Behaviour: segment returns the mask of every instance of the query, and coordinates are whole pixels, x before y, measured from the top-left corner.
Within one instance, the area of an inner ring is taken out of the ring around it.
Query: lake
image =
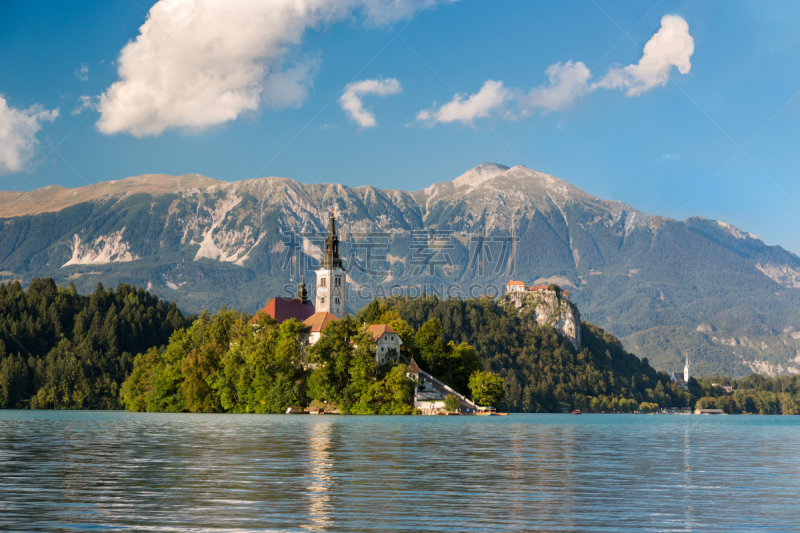
[[[144,414],[120,412],[0,411],[0,530],[25,531],[385,531],[800,531],[800,417],[763,416],[569,415],[522,414],[505,417],[426,417]]]

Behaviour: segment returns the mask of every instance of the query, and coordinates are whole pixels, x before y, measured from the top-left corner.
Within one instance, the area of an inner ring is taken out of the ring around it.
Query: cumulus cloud
[[[416,121],[430,124],[439,123],[460,122],[466,124],[472,124],[475,119],[487,117],[494,111],[503,107],[512,95],[511,91],[503,86],[503,81],[487,80],[477,93],[467,96],[463,94],[458,94],[449,102],[437,109],[421,110],[416,117]]]
[[[79,80],[83,82],[88,81],[88,71],[89,71],[88,67],[85,63],[81,63],[80,67],[73,73]]]
[[[689,74],[691,67],[691,57],[694,51],[694,41],[689,32],[688,23],[682,17],[674,15],[665,15],[661,20],[661,27],[645,45],[643,56],[637,64],[624,67],[613,67],[607,74],[595,87],[626,90],[626,96],[637,96],[655,87],[666,85],[672,66],[677,67],[681,74]]]
[[[126,132],[138,137],[159,134],[170,128],[203,128],[235,119],[243,113],[256,110],[262,103],[274,107],[298,106],[308,94],[318,62],[302,63],[287,68],[286,63],[290,55],[300,45],[307,30],[358,17],[372,24],[384,24],[412,16],[415,11],[436,5],[438,1],[414,0],[188,0],[160,0],[151,8],[138,36],[124,47],[118,58],[118,80],[101,95],[99,106],[101,117],[97,124],[100,131],[107,134]],[[443,4],[452,0],[438,0]]]
[[[398,80],[392,78],[390,79],[369,79],[348,84],[339,100],[340,105],[347,114],[349,118],[355,122],[360,126],[366,128],[375,126],[376,122],[374,114],[369,111],[364,109],[362,98],[364,96],[371,95],[384,97],[402,92],[402,87]]]
[[[4,97],[0,94],[0,174],[19,172],[24,170],[26,164],[33,155],[38,141],[35,135],[42,129],[42,124],[51,122],[59,116],[59,109],[47,110],[38,103],[26,109],[19,109],[8,106],[7,102]]]
[[[590,83],[591,75],[590,69],[581,61],[552,64],[546,69],[547,83],[535,87],[528,92],[504,87],[502,82],[490,80],[485,83],[479,92],[465,99],[465,95],[456,95],[453,100],[440,108],[423,110],[418,113],[416,121],[429,124],[458,121],[470,125],[475,118],[487,117],[501,110],[506,117],[528,116],[537,111],[566,111],[576,103],[599,88],[624,90],[627,96],[637,96],[656,87],[666,85],[673,65],[681,74],[687,74],[691,68],[690,58],[694,50],[694,42],[687,23],[681,16],[665,15],[662,19],[660,28],[645,45],[642,57],[639,62],[625,67],[613,66],[598,83]]]
[[[548,84],[533,88],[528,94],[521,97],[519,103],[525,114],[537,108],[541,108],[549,110],[563,110],[569,108],[573,103],[591,92],[591,88],[588,82],[591,76],[589,68],[582,62],[567,61],[565,64],[557,63],[548,67],[545,72],[548,78]]]

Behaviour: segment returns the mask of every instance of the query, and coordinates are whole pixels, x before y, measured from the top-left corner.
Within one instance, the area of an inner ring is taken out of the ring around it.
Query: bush
[[[459,399],[456,395],[450,394],[445,397],[445,409],[449,412],[456,412],[459,408],[460,403]]]

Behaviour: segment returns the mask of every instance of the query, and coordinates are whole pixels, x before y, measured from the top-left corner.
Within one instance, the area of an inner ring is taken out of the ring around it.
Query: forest
[[[462,394],[476,396],[476,382],[500,384],[500,391],[481,399],[510,412],[554,412],[576,408],[598,412],[644,412],[667,407],[716,407],[730,413],[794,414],[800,410],[800,376],[765,377],[754,374],[740,381],[722,377],[691,379],[687,389],[680,389],[647,362],[626,351],[618,339],[592,324],[583,322],[583,348],[578,352],[552,328],[527,322],[515,310],[494,299],[391,298],[373,301],[350,318],[331,323],[315,346],[303,346],[302,324],[292,320],[279,324],[266,315],[256,317],[223,307],[216,313],[185,317],[174,303],[167,303],[142,289],[123,284],[108,291],[100,283],[91,295],[79,295],[73,285],[58,288],[52,279],[36,279],[24,290],[17,282],[0,286],[0,408],[65,409],[128,409],[132,411],[278,413],[290,406],[334,406],[342,413],[403,414],[412,412],[413,383],[406,376],[405,363],[411,359]],[[377,366],[373,357],[374,344],[364,325],[389,324],[404,342],[394,363]]]
[[[156,346],[165,346],[173,332],[191,325],[193,317],[184,316],[177,306],[160,300],[143,289],[121,284],[114,290],[106,290],[101,283],[89,297],[78,294],[74,286],[57,287],[53,279],[33,279],[25,291],[19,283],[0,284],[0,408],[121,409],[119,387],[132,371],[135,355]]]

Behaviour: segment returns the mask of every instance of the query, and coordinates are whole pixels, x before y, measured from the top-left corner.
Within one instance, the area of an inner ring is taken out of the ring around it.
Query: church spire
[[[328,233],[325,242],[325,249],[320,268],[316,272],[317,281],[316,288],[316,312],[327,312],[333,314],[336,318],[341,319],[347,316],[347,273],[343,267],[338,248],[339,240],[336,229],[335,213],[331,211],[330,215]]]
[[[342,262],[338,251],[339,239],[336,230],[334,210],[332,209],[330,214],[328,234],[325,243],[325,252],[322,264],[322,268],[329,269],[342,268]]]

